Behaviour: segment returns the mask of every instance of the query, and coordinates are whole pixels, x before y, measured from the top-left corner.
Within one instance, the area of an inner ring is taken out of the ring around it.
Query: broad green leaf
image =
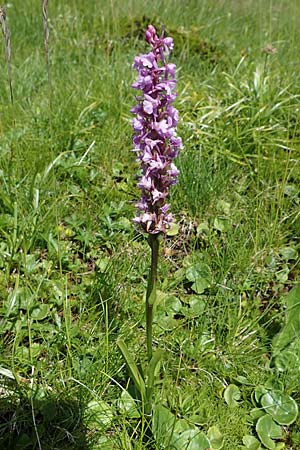
[[[126,390],[123,390],[119,400],[118,401],[118,406],[121,412],[129,418],[139,418],[140,416],[135,400],[132,397]]]
[[[157,290],[156,299],[156,309],[158,313],[162,311],[167,314],[175,314],[179,312],[182,306],[181,302],[179,298],[173,295],[169,295]]]
[[[209,417],[206,408],[202,407],[203,408],[199,408],[199,410],[197,414],[194,414],[189,417],[190,422],[191,422],[198,425],[202,425],[207,424]]]
[[[279,252],[284,259],[286,260],[297,259],[298,254],[296,249],[292,247],[281,247],[279,250]]]
[[[153,420],[153,432],[157,444],[163,448],[171,448],[174,450],[205,450],[210,449],[210,443],[206,436],[194,426],[189,425],[187,421],[183,419],[178,420],[175,415],[170,412],[167,408],[162,405],[157,405],[154,407]]]
[[[272,450],[276,448],[276,444],[273,439],[282,439],[282,430],[280,426],[276,424],[270,415],[267,414],[258,419],[256,426],[256,431],[261,441],[266,448]]]
[[[178,235],[179,231],[179,225],[176,223],[172,223],[170,227],[167,231],[167,236],[171,237],[177,235]]]
[[[243,385],[252,385],[251,382],[244,376],[240,375],[236,377],[235,380],[239,383]]]
[[[169,409],[162,405],[155,405],[153,409],[153,419],[152,423],[153,431],[152,429],[157,444],[163,447],[167,446],[170,442],[171,437],[173,429],[175,425],[176,420],[176,416],[169,411]]]
[[[178,435],[175,432],[171,441],[171,448],[175,450],[210,450],[210,442],[204,434],[198,430],[194,429],[189,429]]]
[[[110,263],[110,259],[107,257],[103,257],[96,262],[97,267],[101,273],[105,273],[108,268]]]
[[[93,443],[90,450],[116,450],[116,444],[114,440],[113,440],[108,436],[102,436],[98,438],[96,443]]]
[[[265,411],[272,416],[275,421],[281,425],[289,425],[293,423],[296,419],[298,414],[298,408],[297,404],[294,399],[287,395],[279,391],[270,391],[263,395],[261,399],[261,403]]]
[[[37,358],[40,354],[45,348],[42,343],[34,342],[31,344],[31,355],[33,358]]]
[[[279,333],[275,336],[273,340],[274,356],[279,353],[296,339],[299,338],[300,330],[300,286],[295,286],[284,298],[287,307],[285,324]]]
[[[162,333],[165,331],[169,331],[178,327],[179,323],[178,320],[173,317],[174,316],[163,314],[157,314],[157,316],[155,322],[159,328],[158,332]]]
[[[208,223],[204,222],[202,223],[200,223],[197,227],[197,231],[196,229],[197,236],[206,235],[210,234],[209,233],[209,228]]]
[[[232,384],[228,385],[224,392],[224,398],[229,407],[234,407],[238,406],[238,399],[239,401],[241,397],[241,393],[239,389],[236,385]]]
[[[207,264],[200,262],[197,263],[191,266],[186,269],[186,277],[189,281],[193,283],[192,288],[196,293],[201,294],[210,286],[211,282],[211,272],[210,268]]]
[[[289,277],[290,269],[288,266],[284,266],[283,268],[275,273],[276,280],[283,284],[287,282]]]
[[[264,386],[260,385],[259,384],[256,388],[255,386],[254,395],[256,403],[259,403],[262,396],[263,395],[268,392],[266,388]]]
[[[210,282],[208,279],[200,278],[193,283],[191,287],[192,287],[193,291],[197,293],[198,294],[202,294],[205,290],[206,289],[210,287]]]
[[[248,450],[259,450],[261,449],[260,442],[253,436],[249,435],[245,435],[243,438],[243,443],[247,449]]]
[[[193,318],[195,318],[203,315],[204,312],[206,307],[206,301],[202,298],[199,296],[191,296],[191,298],[189,302],[188,303],[189,307],[185,308],[183,310],[186,317]]]
[[[30,274],[34,273],[37,269],[39,267],[40,263],[36,258],[36,256],[31,254],[27,254],[29,255],[26,255],[24,263],[24,271],[26,274]]]
[[[281,372],[283,372],[287,370],[292,371],[298,371],[299,373],[300,365],[300,360],[298,354],[295,352],[287,350],[283,350],[283,352],[279,354],[275,357],[275,365],[277,369]]]
[[[19,309],[21,309],[25,311],[31,311],[33,307],[38,307],[39,303],[29,288],[25,287],[25,288],[20,289],[19,296],[19,301],[18,305]]]
[[[124,171],[124,164],[122,162],[118,161],[114,161],[114,163],[112,167],[112,175],[115,177],[120,177]]]
[[[172,295],[168,295],[161,292],[162,291],[157,291],[156,308],[154,318],[154,322],[163,330],[170,330],[178,326],[178,320],[173,318],[175,314],[181,313],[182,308],[182,304],[180,300],[176,297]]]
[[[231,204],[227,202],[223,200],[219,200],[216,206],[218,210],[219,211],[227,215],[231,214],[230,213]]]
[[[193,282],[200,278],[209,279],[211,276],[211,272],[209,267],[207,264],[199,262],[187,268],[186,272],[186,276],[189,281]]]
[[[224,439],[222,434],[217,426],[213,426],[208,429],[208,431],[207,436],[209,440],[210,444],[210,448],[213,450],[221,450],[223,447],[224,443]]]
[[[183,419],[177,419],[175,423],[174,429],[174,433],[175,433],[178,435],[186,431],[194,430],[198,430],[197,429],[193,424],[191,425],[187,420]]]
[[[275,378],[271,376],[270,378],[265,381],[264,386],[266,389],[266,393],[270,391],[278,391],[283,392],[284,390],[284,385],[282,380],[277,377]]]
[[[42,320],[49,316],[50,309],[49,304],[40,304],[40,305],[32,309],[31,313],[30,314],[31,319],[36,320]]]
[[[114,413],[112,407],[102,400],[93,400],[88,403],[87,408],[85,412],[85,422],[86,426],[90,428],[95,427],[99,428],[99,426],[104,427],[108,427],[111,423],[114,417]]]
[[[226,232],[230,231],[231,227],[231,220],[226,217],[216,217],[214,220],[214,228],[219,231],[222,232]]]
[[[264,410],[261,408],[253,408],[250,412],[250,417],[255,420],[259,418],[265,414]]]

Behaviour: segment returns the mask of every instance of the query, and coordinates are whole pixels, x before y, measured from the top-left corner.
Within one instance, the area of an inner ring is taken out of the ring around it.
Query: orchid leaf
[[[118,339],[117,344],[126,362],[127,367],[130,373],[130,375],[135,386],[142,399],[146,398],[145,397],[145,384],[142,376],[135,362],[130,354],[126,345],[124,341],[123,340],[119,340]]]
[[[159,363],[160,363],[163,352],[161,350],[157,350],[153,355],[151,360],[149,364],[148,371],[147,376],[148,374],[148,382],[147,380],[148,386],[153,386],[154,384],[155,373]]]
[[[157,350],[153,355],[148,367],[147,374],[146,395],[146,400],[145,411],[151,413],[152,409],[151,401],[152,401],[154,385],[155,377],[156,370],[160,361],[162,356],[162,352],[161,350]]]

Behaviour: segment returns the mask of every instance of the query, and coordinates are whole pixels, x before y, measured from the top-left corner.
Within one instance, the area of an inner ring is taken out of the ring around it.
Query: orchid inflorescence
[[[181,138],[177,136],[176,131],[178,120],[178,111],[172,104],[176,97],[175,89],[176,85],[176,64],[166,63],[166,57],[173,48],[173,40],[169,37],[158,37],[154,27],[149,25],[145,34],[146,40],[152,47],[151,52],[135,57],[133,67],[138,70],[138,80],[131,86],[135,89],[142,91],[142,95],[137,95],[138,104],[130,111],[136,115],[133,120],[134,138],[133,136],[134,150],[138,155],[138,160],[141,165],[141,175],[138,185],[142,193],[141,199],[136,205],[139,212],[134,221],[140,225],[145,232],[152,234],[164,233],[169,229],[174,217],[169,213],[170,205],[165,202],[171,185],[176,184],[179,172],[173,161],[182,146]]]

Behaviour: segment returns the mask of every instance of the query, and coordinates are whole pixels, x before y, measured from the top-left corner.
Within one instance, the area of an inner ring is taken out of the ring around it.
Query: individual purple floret
[[[140,201],[136,205],[140,214],[134,219],[147,233],[154,234],[166,232],[173,220],[172,214],[169,213],[170,205],[166,203],[170,186],[176,184],[179,172],[173,162],[182,146],[182,142],[175,132],[178,121],[178,110],[171,105],[176,97],[174,90],[176,86],[176,64],[167,63],[165,57],[173,48],[173,40],[169,37],[164,38],[163,35],[159,38],[154,27],[149,25],[145,35],[146,41],[151,45],[152,49],[148,54],[137,56],[134,61],[133,67],[138,71],[138,77],[132,87],[143,92],[137,96],[138,104],[130,111],[136,115],[132,122],[134,133],[133,141],[134,149],[138,156],[142,173],[138,185],[142,193]]]

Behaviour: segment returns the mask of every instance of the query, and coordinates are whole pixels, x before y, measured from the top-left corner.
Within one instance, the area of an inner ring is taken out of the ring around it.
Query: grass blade
[[[44,40],[45,57],[46,61],[48,80],[49,90],[51,94],[51,78],[50,67],[49,46],[49,36],[48,15],[48,0],[42,0],[42,18],[43,22]]]
[[[6,23],[6,10],[5,6],[0,6],[0,19],[2,31],[4,38],[5,44],[6,60],[7,64],[8,80],[10,92],[10,98],[12,105],[13,103],[13,92],[12,85],[11,64],[11,50],[10,33],[9,29]]]
[[[141,375],[135,362],[131,356],[128,350],[126,345],[123,340],[119,340],[118,339],[117,344],[125,360],[132,379],[137,390],[141,396],[141,400],[145,398],[145,384],[143,379]]]

